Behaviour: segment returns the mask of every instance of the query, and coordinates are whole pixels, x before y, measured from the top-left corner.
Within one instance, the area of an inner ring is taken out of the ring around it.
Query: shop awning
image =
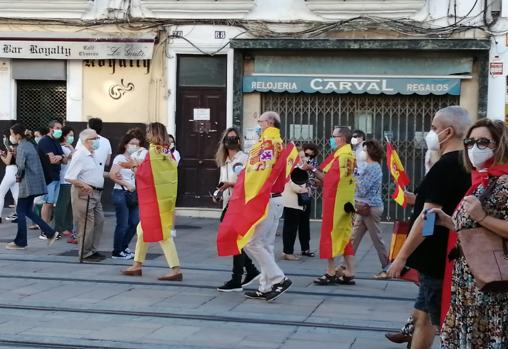
[[[389,95],[398,94],[408,95],[412,94],[425,95],[431,94],[438,95],[450,94],[451,95],[460,95],[460,78],[454,78],[390,77],[360,77],[356,76],[352,77],[324,76],[285,76],[251,75],[243,77],[243,92],[274,92],[279,93],[284,92],[297,93],[301,92],[308,93],[332,93],[343,94],[347,93],[360,94],[366,93],[371,94],[385,94]]]
[[[82,60],[87,59],[131,59],[136,60],[151,59],[152,57],[155,38],[155,33],[151,33],[122,35],[105,33],[56,33],[0,32],[0,58],[29,59],[57,59],[61,60],[78,59]]]
[[[251,56],[254,70],[251,74],[244,76],[243,87],[243,92],[336,93],[371,94],[414,94],[425,95],[430,94],[441,95],[445,94],[460,95],[460,79],[471,78],[473,63],[472,57],[457,55],[445,56],[441,54],[430,53],[417,55],[412,55],[402,52],[395,53],[363,52],[345,52],[313,54],[290,54],[283,52],[278,54],[264,52]]]

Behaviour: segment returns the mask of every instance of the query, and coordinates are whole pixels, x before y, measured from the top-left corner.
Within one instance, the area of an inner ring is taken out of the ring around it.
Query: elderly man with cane
[[[79,235],[80,250],[79,255],[80,261],[97,262],[102,260],[106,257],[96,251],[103,231],[103,226],[104,218],[101,201],[101,196],[104,183],[104,175],[103,168],[96,158],[94,153],[100,147],[99,138],[95,130],[91,129],[84,129],[79,136],[83,147],[76,151],[70,163],[65,176],[65,180],[72,184],[71,193],[71,199],[73,210],[73,214]]]

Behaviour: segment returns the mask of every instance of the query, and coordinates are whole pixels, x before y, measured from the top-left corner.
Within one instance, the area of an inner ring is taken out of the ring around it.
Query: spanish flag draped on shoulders
[[[136,185],[140,214],[140,223],[144,233],[143,236],[144,242],[156,242],[167,240],[170,236],[170,232],[173,225],[173,214],[175,206],[177,193],[177,164],[168,148],[151,144],[148,153],[136,172]]]
[[[354,204],[354,196],[356,183],[354,178],[355,158],[350,144],[346,144],[327,157],[320,167],[325,174],[323,181],[323,212],[320,245],[320,258],[325,259],[332,258],[344,254],[344,251],[350,240],[352,229],[352,215],[344,210],[347,203]]]
[[[282,189],[299,157],[297,149],[292,143],[284,148],[279,128],[268,127],[263,132],[258,142],[251,148],[246,166],[239,176],[234,188],[233,195],[228,204],[228,208],[223,220],[219,226],[217,241],[218,256],[237,255],[250,240],[257,226],[266,218],[268,211],[268,204],[273,188],[282,182]]]

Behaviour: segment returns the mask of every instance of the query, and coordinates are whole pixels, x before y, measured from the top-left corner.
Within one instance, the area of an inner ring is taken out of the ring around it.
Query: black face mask
[[[234,150],[235,149],[239,149],[240,146],[239,139],[238,137],[226,137],[224,140],[224,144],[226,148]]]

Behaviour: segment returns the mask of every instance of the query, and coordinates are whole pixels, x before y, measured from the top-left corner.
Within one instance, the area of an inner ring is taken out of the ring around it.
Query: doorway
[[[219,177],[219,171],[214,159],[220,137],[226,126],[226,85],[227,63],[226,56],[215,56],[179,55],[177,62],[178,72],[177,87],[178,85],[176,116],[176,139],[177,147],[182,157],[179,167],[179,180],[177,205],[185,207],[218,207],[211,200],[210,193],[217,184]]]

